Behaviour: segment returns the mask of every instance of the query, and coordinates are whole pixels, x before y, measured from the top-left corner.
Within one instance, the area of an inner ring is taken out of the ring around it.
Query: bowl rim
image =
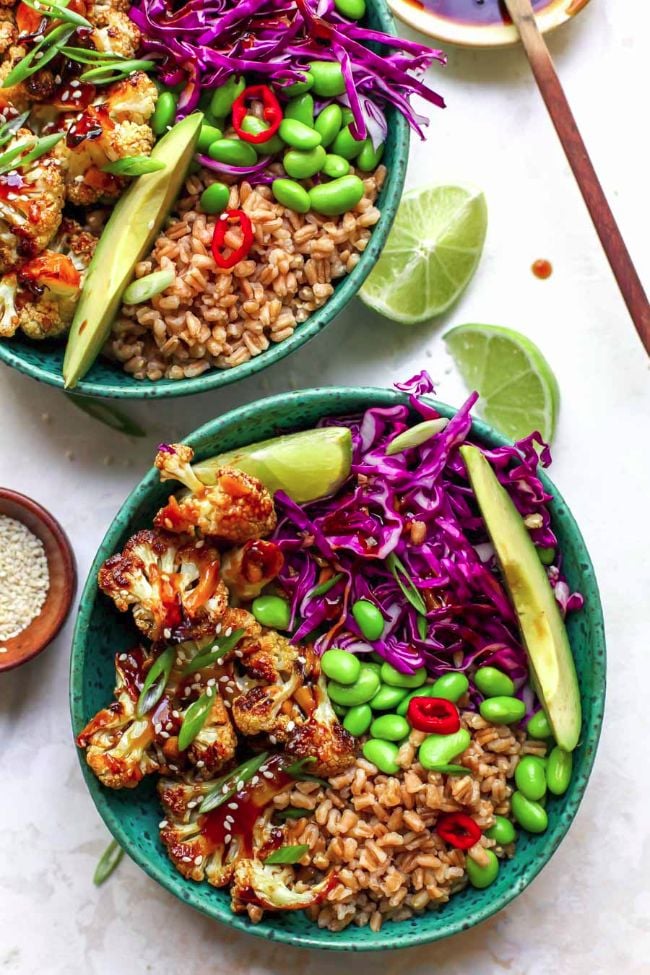
[[[27,653],[16,659],[0,657],[0,672],[6,672],[19,667],[33,659],[47,649],[63,627],[70,611],[77,587],[77,574],[75,556],[66,532],[56,518],[40,504],[28,496],[11,489],[0,487],[0,500],[6,500],[29,512],[42,524],[47,528],[53,538],[62,560],[62,569],[66,590],[66,597],[57,604],[56,612],[52,613],[49,625],[42,636]],[[15,637],[3,642],[9,645]],[[40,618],[40,613],[31,623]]]
[[[77,749],[77,756],[87,785],[99,814],[115,839],[147,874],[180,900],[209,917],[237,930],[271,941],[305,949],[372,951],[394,949],[432,943],[475,926],[503,909],[531,883],[549,861],[567,834],[582,800],[594,762],[603,722],[606,682],[606,649],[602,606],[593,566],[581,532],[563,497],[544,472],[539,471],[542,482],[562,508],[567,527],[574,533],[580,553],[580,563],[593,603],[593,621],[598,637],[593,647],[592,671],[598,691],[594,698],[589,725],[583,728],[583,736],[592,745],[584,754],[580,781],[571,800],[564,800],[563,818],[543,855],[533,858],[510,888],[494,900],[489,899],[465,915],[462,924],[455,922],[442,923],[435,931],[416,930],[409,933],[406,943],[397,945],[385,928],[369,943],[348,941],[344,930],[335,935],[314,925],[313,933],[301,935],[275,928],[267,919],[253,925],[245,915],[236,915],[216,902],[210,911],[199,902],[192,887],[185,889],[182,897],[177,888],[185,881],[179,876],[167,877],[137,846],[129,843],[119,817],[111,808],[104,790],[88,767],[81,750]],[[231,410],[209,421],[182,440],[200,450],[203,442],[216,436],[222,427],[237,425],[242,431],[253,430],[257,412],[290,404],[321,403],[325,397],[347,395],[367,400],[367,406],[409,402],[405,393],[380,387],[318,387],[274,395]],[[85,583],[73,636],[70,664],[70,711],[74,736],[87,720],[80,707],[84,691],[80,665],[85,655],[84,644],[96,593],[97,572],[104,558],[104,547],[125,530],[114,519],[101,542]],[[157,469],[151,468],[120,507],[119,513],[134,510],[157,482]],[[473,420],[472,431],[479,439],[495,446],[512,445],[509,441],[481,420]],[[424,398],[445,416],[453,416],[458,410],[429,396]]]

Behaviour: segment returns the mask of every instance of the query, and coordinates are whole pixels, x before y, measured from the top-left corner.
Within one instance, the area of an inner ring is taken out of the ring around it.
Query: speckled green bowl
[[[228,892],[184,880],[175,870],[159,842],[157,825],[161,815],[152,778],[133,791],[113,792],[102,787],[87,767],[82,752],[79,757],[89,790],[106,825],[134,861],[180,900],[229,926],[271,940],[302,947],[361,951],[407,947],[438,940],[476,925],[504,907],[532,881],[552,856],[569,828],[588,782],[601,727],[605,692],[605,643],[601,608],[595,575],[582,538],[568,507],[551,483],[543,479],[555,498],[551,506],[554,528],[558,535],[569,585],[585,594],[585,609],[569,618],[569,632],[579,675],[584,713],[582,741],[575,754],[574,772],[568,792],[561,799],[549,798],[549,828],[545,834],[534,836],[521,832],[514,859],[503,864],[497,881],[485,891],[466,889],[440,910],[397,924],[388,924],[378,933],[352,926],[339,934],[320,929],[301,912],[266,917],[258,926],[250,923],[247,917],[230,913]],[[92,715],[112,698],[114,653],[132,646],[137,638],[129,617],[117,613],[108,599],[98,592],[95,579],[101,562],[121,547],[132,532],[150,525],[153,515],[169,495],[169,484],[162,485],[153,469],[126,500],[100,546],[81,599],[81,608],[74,635],[71,665],[71,705],[73,729],[76,735]],[[230,412],[204,426],[187,439],[200,459],[282,433],[313,427],[322,416],[352,414],[373,405],[387,406],[407,401],[402,393],[372,388],[328,388],[282,394]],[[474,425],[475,434],[489,445],[504,444],[504,440],[481,422]],[[435,404],[448,417],[454,412],[449,406]]]

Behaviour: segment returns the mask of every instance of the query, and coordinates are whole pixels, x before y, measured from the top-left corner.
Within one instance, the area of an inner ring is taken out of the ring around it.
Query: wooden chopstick
[[[537,25],[530,0],[505,0],[505,4],[519,33],[534,76],[590,215],[631,317],[646,351],[650,356],[650,307],[647,297],[592,163],[557,74],[549,50]]]

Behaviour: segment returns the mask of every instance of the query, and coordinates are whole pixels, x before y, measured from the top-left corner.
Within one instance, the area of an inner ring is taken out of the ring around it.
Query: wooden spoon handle
[[[650,355],[650,306],[643,287],[593,166],[558,77],[549,51],[536,23],[530,0],[504,0],[509,12],[518,30],[533,73],[589,212],[621,292],[646,352]]]

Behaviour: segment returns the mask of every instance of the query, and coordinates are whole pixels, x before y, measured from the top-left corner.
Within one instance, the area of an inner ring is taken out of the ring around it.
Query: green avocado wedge
[[[73,388],[92,366],[106,339],[120,304],[125,289],[132,279],[135,265],[151,247],[180,190],[195,150],[203,116],[196,112],[174,126],[153,148],[150,158],[164,163],[166,168],[138,177],[118,201],[101,236],[86,275],[81,295],[70,330],[62,369],[65,388]]]
[[[467,445],[459,448],[480,510],[490,535],[505,582],[516,612],[535,687],[546,712],[557,744],[571,752],[578,743],[582,721],[580,696],[573,657],[566,629],[546,573],[523,521],[506,491],[499,482],[486,458],[477,447]]]
[[[329,495],[335,492],[349,476],[352,456],[352,443],[350,429],[343,427],[323,427],[278,437],[254,444],[210,458],[194,466],[194,472],[200,480],[207,484],[215,484],[215,469],[222,467],[235,467],[258,478],[272,494],[281,489],[297,503],[306,503]]]

